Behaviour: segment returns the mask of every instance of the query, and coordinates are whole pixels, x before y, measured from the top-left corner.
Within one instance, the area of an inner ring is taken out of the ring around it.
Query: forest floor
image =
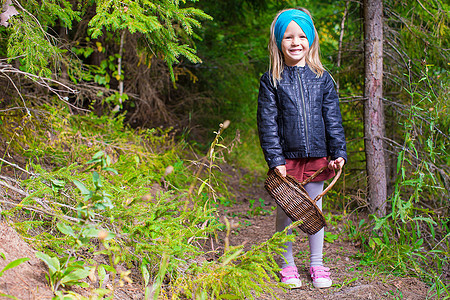
[[[333,284],[331,288],[319,290],[313,287],[308,273],[309,251],[307,236],[299,230],[294,247],[295,258],[303,284],[301,288],[285,292],[280,289],[277,293],[278,299],[407,299],[412,300],[426,299],[428,287],[422,282],[416,278],[401,278],[388,274],[380,274],[369,267],[361,266],[356,254],[360,253],[360,247],[345,239],[344,229],[344,220],[355,216],[348,215],[343,217],[340,212],[332,212],[332,221],[326,229],[333,238],[333,242],[326,242],[324,246],[325,265],[331,268]],[[219,210],[222,217],[227,216],[229,221],[241,225],[232,231],[229,237],[230,244],[235,246],[244,244],[247,251],[253,245],[263,242],[270,238],[274,233],[275,221],[274,202],[261,185],[257,184],[242,191],[239,178],[230,175],[230,185],[236,196],[236,202],[228,206],[221,206]],[[36,299],[52,299],[52,293],[46,282],[45,276],[47,269],[43,263],[34,256],[35,251],[23,238],[19,236],[7,221],[3,219],[0,223],[0,252],[5,254],[5,259],[0,259],[0,270],[9,262],[15,259],[26,257],[31,259],[12,269],[6,271],[0,278],[0,292],[14,296],[21,300]],[[138,280],[132,284],[128,284],[116,291],[114,299],[144,299],[143,289]],[[8,196],[9,201],[20,202],[21,196],[0,186],[0,197]],[[225,233],[220,233],[218,245],[223,244]],[[273,298],[269,295],[256,298],[263,300]],[[134,274],[133,278],[138,278],[139,274]],[[258,205],[262,209],[255,209]],[[1,296],[0,299],[9,299]],[[228,173],[234,173],[230,169]]]

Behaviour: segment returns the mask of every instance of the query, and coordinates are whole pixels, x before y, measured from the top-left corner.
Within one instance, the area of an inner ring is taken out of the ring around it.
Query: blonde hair
[[[290,9],[286,9],[278,12],[271,25],[270,30],[270,38],[268,46],[269,51],[270,61],[269,69],[272,74],[272,78],[274,86],[276,86],[277,82],[281,80],[281,74],[284,68],[284,57],[282,52],[277,46],[275,35],[275,24],[277,20],[279,15],[283,12]],[[306,57],[306,63],[318,77],[322,76],[325,70],[320,60],[320,52],[319,39],[318,34],[316,28],[314,28],[315,33],[315,37],[313,42]],[[303,8],[296,8],[308,14],[312,18],[311,14],[307,9]]]

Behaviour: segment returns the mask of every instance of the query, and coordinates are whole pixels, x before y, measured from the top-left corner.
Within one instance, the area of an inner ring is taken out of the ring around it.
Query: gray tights
[[[320,231],[313,235],[308,235],[310,250],[310,266],[319,266],[323,265],[323,255],[324,231],[324,227]],[[291,219],[289,218],[279,206],[277,206],[276,225],[276,230],[281,231],[292,223]],[[323,191],[324,182],[322,181],[320,182],[311,182],[305,185],[304,187],[308,193],[311,199],[313,199]],[[285,243],[286,250],[283,254],[283,262],[281,263],[281,267],[284,268],[288,266],[295,266],[292,248],[292,242]],[[316,203],[320,210],[322,210],[322,197]],[[289,230],[288,234],[292,234],[292,230]]]

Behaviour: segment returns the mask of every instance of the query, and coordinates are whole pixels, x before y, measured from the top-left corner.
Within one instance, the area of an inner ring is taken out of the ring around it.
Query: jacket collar
[[[284,65],[284,69],[288,71],[289,72],[296,72],[298,71],[304,73],[302,72],[306,72],[305,71],[310,69],[308,65],[306,63],[304,67],[298,66],[290,66]]]
[[[307,64],[303,67],[295,66],[290,66],[284,65],[284,68],[282,74],[282,78],[285,80],[289,78],[290,81],[299,79],[297,78],[298,74],[305,75],[307,75],[312,72]]]

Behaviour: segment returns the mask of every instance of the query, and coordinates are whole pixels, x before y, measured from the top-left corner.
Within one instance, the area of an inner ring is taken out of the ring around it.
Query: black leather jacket
[[[267,72],[261,77],[258,101],[257,119],[260,142],[266,160],[270,169],[285,164],[285,158],[330,157],[334,160],[342,156],[347,162],[346,145],[338,98],[333,81],[327,71],[319,78],[308,66],[302,67],[293,67],[285,66],[281,78],[276,87],[273,85],[271,73]]]

